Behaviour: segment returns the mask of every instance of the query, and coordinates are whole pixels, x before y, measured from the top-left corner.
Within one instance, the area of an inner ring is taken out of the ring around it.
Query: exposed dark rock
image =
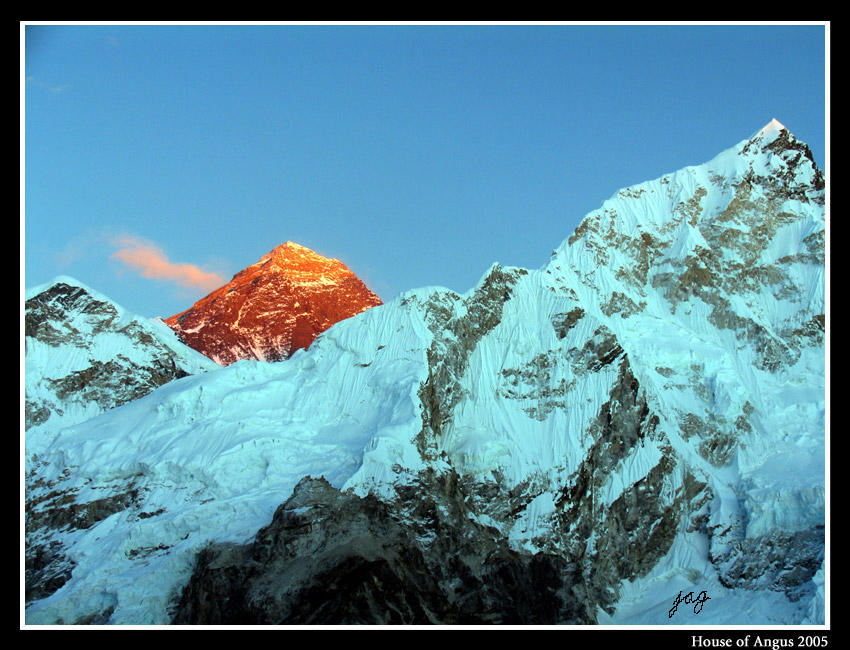
[[[168,545],[159,544],[155,546],[142,547],[131,549],[126,553],[128,558],[147,557],[167,550],[172,547]]]
[[[63,586],[71,577],[75,563],[64,554],[64,546],[58,541],[54,540],[49,542],[28,544],[26,548],[25,559],[25,601],[28,603],[34,600],[47,597]]]
[[[29,428],[43,423],[47,421],[51,415],[51,411],[43,404],[28,400],[25,400],[25,428]]]
[[[642,301],[640,304],[636,303],[624,294],[615,291],[611,295],[607,303],[603,304],[601,307],[602,312],[607,316],[617,313],[623,318],[627,318],[635,313],[640,311],[646,307],[646,303]]]
[[[73,623],[75,625],[103,625],[108,624],[115,608],[114,605],[103,610],[80,618]]]
[[[563,339],[567,334],[585,314],[584,309],[577,307],[564,314],[557,314],[552,319],[552,323],[558,338]]]
[[[624,351],[616,337],[608,328],[603,325],[596,329],[591,337],[585,341],[581,348],[573,347],[569,349],[567,354],[575,374],[583,374],[589,372],[595,372],[612,363],[623,355]]]
[[[611,390],[609,401],[604,404],[588,432],[593,442],[579,468],[563,489],[556,503],[558,526],[564,547],[580,568],[582,596],[587,605],[587,615],[592,616],[598,606],[612,614],[621,581],[645,575],[670,548],[680,522],[699,509],[705,501],[697,497],[706,488],[704,484],[690,477],[683,488],[672,490],[672,476],[679,463],[672,449],[657,431],[659,420],[649,409],[639,383],[632,373],[627,355],[620,360],[619,376]],[[662,447],[662,457],[646,476],[624,490],[610,505],[604,505],[600,494],[621,461],[639,446],[650,442]]]
[[[545,554],[523,555],[510,550],[491,530],[469,521],[460,527],[430,493],[423,494],[414,512],[404,513],[371,496],[362,498],[333,489],[324,479],[303,479],[276,513],[270,525],[262,529],[248,546],[211,545],[199,554],[193,574],[174,611],[173,622],[180,624],[433,624],[588,622],[570,589],[571,567],[560,557]],[[432,475],[438,499],[458,485],[452,477]],[[405,515],[416,516],[412,526]]]
[[[157,359],[150,366],[140,366],[131,362],[125,356],[118,354],[115,359],[106,362],[94,361],[85,369],[72,372],[60,379],[51,382],[51,386],[60,400],[75,397],[98,402],[103,408],[113,408],[147,395],[155,389],[173,380],[188,376],[186,371],[177,366],[173,357],[167,356]]]
[[[117,312],[113,306],[108,303],[94,299],[90,294],[80,287],[73,286],[59,282],[25,302],[25,336],[32,337],[49,344],[56,344],[61,336],[60,332],[51,325],[50,321],[61,320],[67,312],[72,311],[113,319],[117,316]]]
[[[501,372],[506,384],[501,393],[503,397],[510,399],[528,400],[532,404],[524,408],[524,412],[531,418],[541,421],[545,420],[553,410],[565,407],[565,395],[574,387],[575,382],[561,378],[556,384],[551,377],[551,373],[558,360],[555,353],[550,353],[538,355],[526,365],[519,369],[505,368]]]
[[[140,519],[144,519],[157,516],[165,512],[165,508],[160,508],[155,511],[151,512],[141,512],[137,515]]]
[[[460,380],[467,368],[469,355],[483,337],[500,323],[504,305],[510,298],[513,287],[519,278],[528,272],[523,269],[502,269],[499,265],[495,265],[470,298],[464,302],[461,316],[455,318],[450,304],[446,304],[446,295],[436,293],[427,306],[434,340],[427,352],[428,366],[428,379],[419,388],[419,397],[423,406],[422,413],[423,427],[417,438],[417,444],[424,458],[433,458],[444,428],[457,404],[463,396]]]
[[[25,558],[25,602],[47,597],[63,586],[71,577],[75,563],[66,556],[64,545],[54,537],[57,532],[66,530],[86,529],[118,512],[138,505],[140,492],[132,482],[114,494],[87,502],[77,502],[78,489],[52,489],[59,481],[51,484],[35,480],[28,485],[25,503],[25,527],[27,540]]]
[[[709,558],[718,569],[721,582],[728,588],[765,589],[784,592],[793,602],[807,594],[812,587],[811,579],[822,566],[825,550],[825,539],[824,526],[816,526],[805,530],[787,533],[778,531],[752,538],[743,538],[725,546],[722,552],[709,554]]]
[[[44,528],[58,530],[67,527],[74,529],[86,529],[98,522],[116,513],[138,504],[140,491],[131,483],[121,491],[103,498],[81,503],[76,501],[76,490],[56,491],[26,501],[26,525],[28,532]]]

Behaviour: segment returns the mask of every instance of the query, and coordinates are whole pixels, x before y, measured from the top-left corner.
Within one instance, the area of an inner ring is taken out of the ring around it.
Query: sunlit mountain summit
[[[339,260],[326,258],[294,242],[285,242],[260,259],[257,263],[239,272],[226,284],[195,303],[190,309],[169,317],[165,321],[186,344],[224,366],[243,358],[273,361],[288,358],[295,350],[309,347],[316,336],[335,323],[381,303],[380,299]]]

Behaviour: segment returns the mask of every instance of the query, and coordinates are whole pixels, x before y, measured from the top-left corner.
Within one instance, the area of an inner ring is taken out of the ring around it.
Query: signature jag
[[[705,602],[711,598],[707,596],[707,592],[704,590],[698,593],[700,594],[694,598],[694,592],[689,592],[683,598],[681,590],[675,599],[672,608],[670,609],[668,618],[671,618],[675,614],[680,603],[690,604],[694,605],[693,610],[696,615],[700,613]]]

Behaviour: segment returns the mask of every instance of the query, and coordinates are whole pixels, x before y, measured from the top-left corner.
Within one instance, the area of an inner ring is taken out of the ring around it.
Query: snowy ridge
[[[774,123],[712,160],[619,192],[590,215],[539,271],[492,265],[475,288],[462,295],[437,287],[420,288],[336,324],[280,365],[243,360],[211,373],[188,377],[74,427],[63,429],[34,457],[28,445],[29,542],[49,556],[33,572],[28,623],[99,621],[115,623],[205,622],[207,615],[205,585],[218,584],[214,568],[196,560],[207,543],[246,544],[274,518],[292,535],[299,517],[317,531],[326,524],[307,507],[281,512],[283,502],[329,491],[383,502],[426,557],[448,533],[552,563],[565,593],[583,594],[554,613],[550,623],[761,624],[824,622],[824,216],[822,176],[806,147]],[[707,590],[711,598],[699,615],[683,606],[673,619],[667,613],[677,592]],[[288,592],[275,596],[282,612],[314,607]],[[437,601],[467,602],[450,574]],[[329,487],[305,486],[304,476],[327,478]],[[462,575],[473,575],[481,566],[472,559]],[[221,558],[239,557],[229,546]]]

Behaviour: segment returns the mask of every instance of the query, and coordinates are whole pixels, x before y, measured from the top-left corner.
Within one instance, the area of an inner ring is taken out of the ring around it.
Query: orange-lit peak
[[[348,269],[339,260],[325,257],[308,248],[294,242],[287,241],[273,249],[261,258],[258,264],[264,266],[271,262],[281,270],[294,270],[319,274],[324,274],[332,270]]]
[[[316,253],[310,249],[295,242],[291,241],[286,241],[273,249],[268,255],[279,254],[292,253],[311,254],[316,255]]]
[[[180,337],[183,342],[223,365],[245,358],[272,360],[286,359],[295,349],[308,347],[318,334],[340,320],[353,316],[382,302],[341,261],[324,257],[301,245],[288,241],[273,249],[256,263],[237,273],[229,283],[196,302],[190,309],[170,317],[165,321]]]

